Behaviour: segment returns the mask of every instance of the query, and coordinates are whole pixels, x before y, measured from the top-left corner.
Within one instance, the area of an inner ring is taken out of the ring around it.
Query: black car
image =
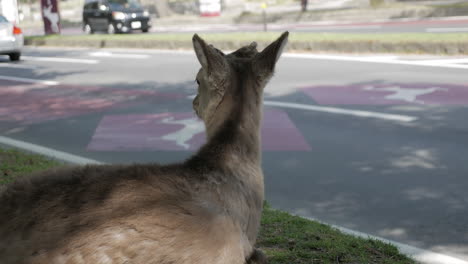
[[[140,30],[147,33],[151,25],[150,17],[148,11],[144,10],[140,3],[136,0],[86,0],[83,10],[83,30],[90,35],[96,31],[104,31],[110,33],[121,33],[130,32],[134,30]]]

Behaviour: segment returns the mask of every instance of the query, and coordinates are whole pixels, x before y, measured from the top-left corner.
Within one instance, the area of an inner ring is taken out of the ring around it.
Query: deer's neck
[[[222,155],[224,159],[233,159],[252,162],[256,164],[260,164],[261,156],[261,146],[260,133],[262,110],[262,100],[261,95],[256,92],[255,87],[244,87],[240,86],[237,93],[230,97],[229,101],[223,102],[224,106],[224,112],[217,113],[225,118],[217,118],[218,122],[211,125],[207,130],[208,140],[208,144],[214,147],[218,145],[222,147],[223,151]]]

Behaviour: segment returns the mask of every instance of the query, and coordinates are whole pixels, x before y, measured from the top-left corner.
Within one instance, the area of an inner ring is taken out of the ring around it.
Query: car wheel
[[[147,33],[149,30],[147,27],[146,29],[142,29],[143,34],[144,33]]]
[[[18,53],[13,53],[9,54],[9,57],[11,61],[16,61],[20,60],[21,53],[20,55],[19,51]]]
[[[89,24],[85,24],[83,28],[83,31],[87,34],[93,34],[94,32],[90,25]]]
[[[116,31],[114,25],[111,23],[109,23],[107,31],[108,34],[112,34],[116,33]]]

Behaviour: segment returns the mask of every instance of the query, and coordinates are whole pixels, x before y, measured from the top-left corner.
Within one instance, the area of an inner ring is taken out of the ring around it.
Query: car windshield
[[[139,2],[135,0],[110,0],[108,2],[111,7],[115,9],[130,8],[134,9],[141,8],[141,6]]]
[[[4,17],[0,15],[0,23],[8,22],[8,20]]]

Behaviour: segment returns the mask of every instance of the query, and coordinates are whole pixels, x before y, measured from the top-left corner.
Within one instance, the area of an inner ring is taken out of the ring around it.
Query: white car
[[[9,22],[4,16],[0,15],[0,54],[8,55],[11,61],[18,61],[21,55],[21,51],[24,44],[23,34],[20,28],[16,27],[13,23]]]

